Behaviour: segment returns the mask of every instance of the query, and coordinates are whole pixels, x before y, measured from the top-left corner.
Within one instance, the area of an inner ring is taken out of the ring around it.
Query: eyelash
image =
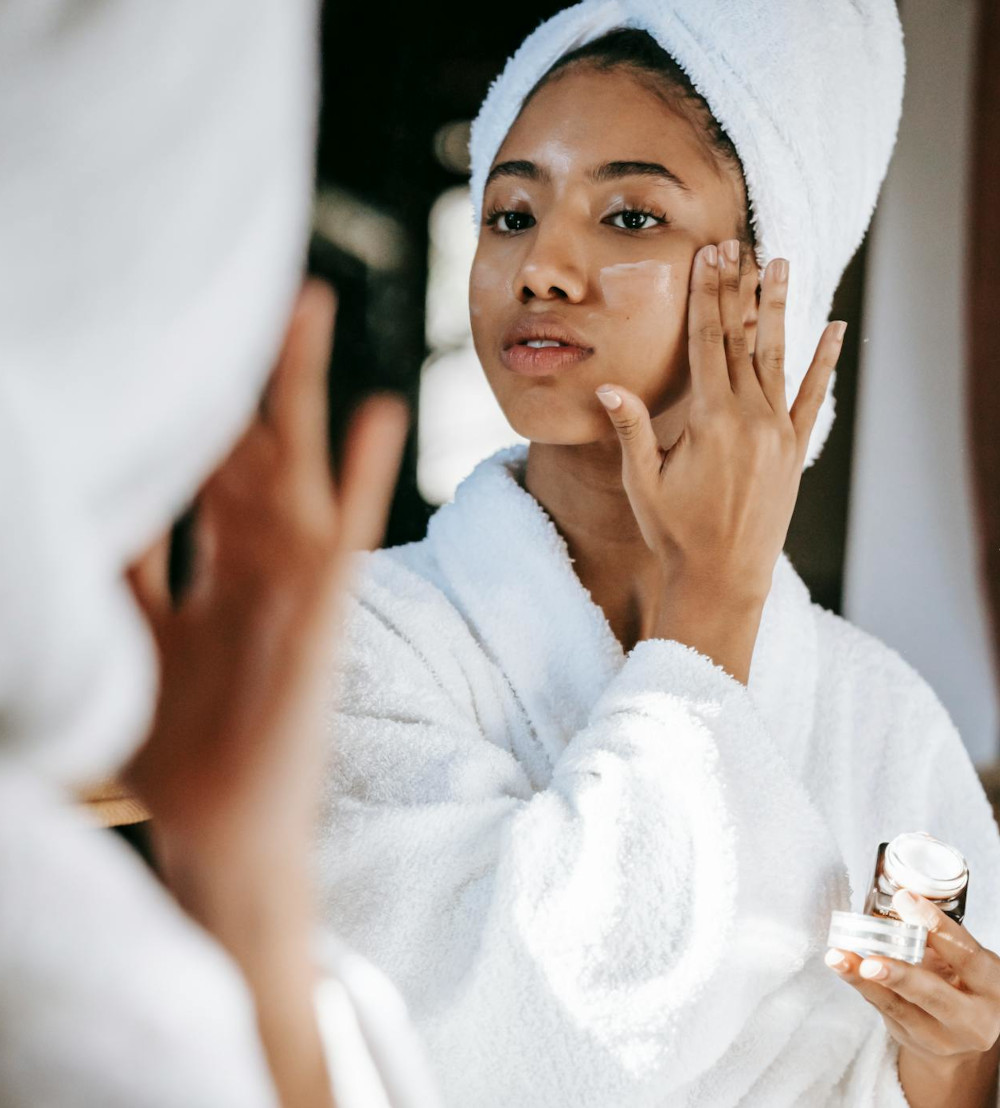
[[[484,224],[497,234],[505,236],[517,234],[531,228],[503,229],[497,225],[504,216],[521,216],[533,220],[531,226],[534,226],[534,217],[528,212],[504,208],[493,208],[484,215]],[[669,225],[669,220],[664,213],[658,212],[646,207],[627,206],[609,214],[602,222],[606,223],[610,220],[626,214],[633,214],[650,218],[656,226]],[[608,224],[631,235],[640,234],[650,229],[649,227],[631,228]]]
[[[612,219],[627,214],[633,214],[651,218],[657,226],[667,225],[669,221],[664,213],[658,212],[647,207],[635,207],[627,206],[609,215],[606,219]],[[626,231],[632,234],[638,234],[649,229],[648,227],[638,228],[618,227],[617,229]]]
[[[518,234],[520,230],[525,230],[530,228],[522,228],[518,230],[504,229],[497,226],[498,222],[505,216],[523,216],[534,221],[534,217],[530,213],[514,209],[494,208],[487,212],[484,217],[484,224],[496,233],[502,235]]]

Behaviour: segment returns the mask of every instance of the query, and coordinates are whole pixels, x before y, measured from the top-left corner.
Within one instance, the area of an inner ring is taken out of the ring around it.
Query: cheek
[[[609,311],[619,315],[648,315],[652,312],[668,314],[674,312],[677,295],[678,274],[674,265],[656,260],[649,260],[632,263],[620,263],[602,268],[599,272],[598,279],[603,299]]]
[[[509,267],[502,266],[494,261],[477,257],[470,272],[469,292],[470,316],[474,334],[478,328],[487,328],[498,307],[509,304],[512,296],[513,288],[513,278]]]
[[[640,395],[652,406],[658,408],[669,402],[684,379],[683,369],[686,364],[686,327],[687,293],[690,267],[653,260],[607,266],[600,270],[598,278],[606,313],[614,333],[619,365],[618,376],[622,383]]]

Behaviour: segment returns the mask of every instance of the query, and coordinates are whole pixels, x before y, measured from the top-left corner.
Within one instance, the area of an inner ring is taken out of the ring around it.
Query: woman
[[[0,135],[6,159],[0,177],[0,595],[0,1102],[7,1108],[53,1105],[110,1108],[310,1108],[432,1103],[391,992],[365,963],[318,937],[308,858],[323,747],[319,716],[336,605],[351,549],[378,539],[406,425],[399,403],[374,401],[353,426],[336,490],[330,479],[324,399],[333,308],[330,290],[301,283],[313,171],[315,9],[310,2],[186,4],[140,10],[126,0],[91,5],[27,0],[0,9]],[[126,845],[82,819],[73,792],[125,764],[153,818],[161,883]],[[211,534],[192,587],[174,607],[154,554],[130,575],[153,628],[145,625],[124,571],[200,490],[200,522]],[[278,370],[267,379],[286,330]]]
[[[894,140],[903,82],[899,27],[892,3],[636,3],[584,3],[553,18],[524,43],[493,87],[473,130],[473,197],[482,221],[469,298],[476,350],[506,416],[531,443],[484,461],[432,520],[425,541],[372,556],[353,605],[324,863],[329,918],[401,986],[433,1054],[450,1105],[984,1105],[995,1101],[1000,992],[996,947],[1000,846],[988,806],[954,729],[936,698],[895,653],[812,604],[781,550],[804,464],[816,456],[832,415],[826,396],[844,327],[825,324],[833,291],[867,224]],[[823,964],[831,908],[860,907],[879,841],[920,827],[961,846],[975,874],[968,931],[946,921],[924,900],[899,910],[929,916],[933,954],[921,968],[835,953]]]

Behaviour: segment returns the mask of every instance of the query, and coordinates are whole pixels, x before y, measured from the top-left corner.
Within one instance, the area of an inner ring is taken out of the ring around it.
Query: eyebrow
[[[492,168],[487,177],[485,185],[489,185],[494,180],[501,177],[512,177],[547,182],[550,178],[549,174],[533,162],[525,160],[512,160],[497,164]]]
[[[651,177],[659,179],[669,185],[690,195],[693,191],[685,182],[669,169],[660,163],[632,160],[622,160],[604,163],[592,171],[589,176],[594,183],[604,183],[635,176]],[[512,177],[543,182],[549,182],[550,174],[535,163],[527,160],[512,160],[496,164],[488,175],[485,184],[486,185],[501,177]]]
[[[689,194],[693,191],[682,179],[662,164],[643,161],[629,160],[625,161],[614,161],[603,164],[590,174],[592,180],[599,184],[633,176],[642,176],[662,179],[666,183]]]

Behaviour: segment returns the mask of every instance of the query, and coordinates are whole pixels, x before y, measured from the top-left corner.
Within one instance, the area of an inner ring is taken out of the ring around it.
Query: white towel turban
[[[787,257],[793,265],[786,328],[788,397],[794,399],[831,309],[833,294],[870,221],[894,145],[902,104],[904,61],[901,26],[892,0],[586,0],[544,22],[518,49],[491,88],[471,131],[472,191],[478,225],[486,175],[528,92],[556,61],[569,52],[617,28],[644,29],[680,65],[733,141],[744,168],[760,267],[776,256]],[[811,437],[806,465],[817,458],[833,421],[833,381]]]
[[[0,9],[0,532],[0,771],[19,765],[57,780],[78,782],[113,770],[141,737],[152,704],[155,673],[150,644],[122,581],[123,566],[171,522],[247,421],[278,347],[302,266],[311,192],[315,87],[315,7],[311,0],[179,0],[157,5],[124,0],[7,0]]]

